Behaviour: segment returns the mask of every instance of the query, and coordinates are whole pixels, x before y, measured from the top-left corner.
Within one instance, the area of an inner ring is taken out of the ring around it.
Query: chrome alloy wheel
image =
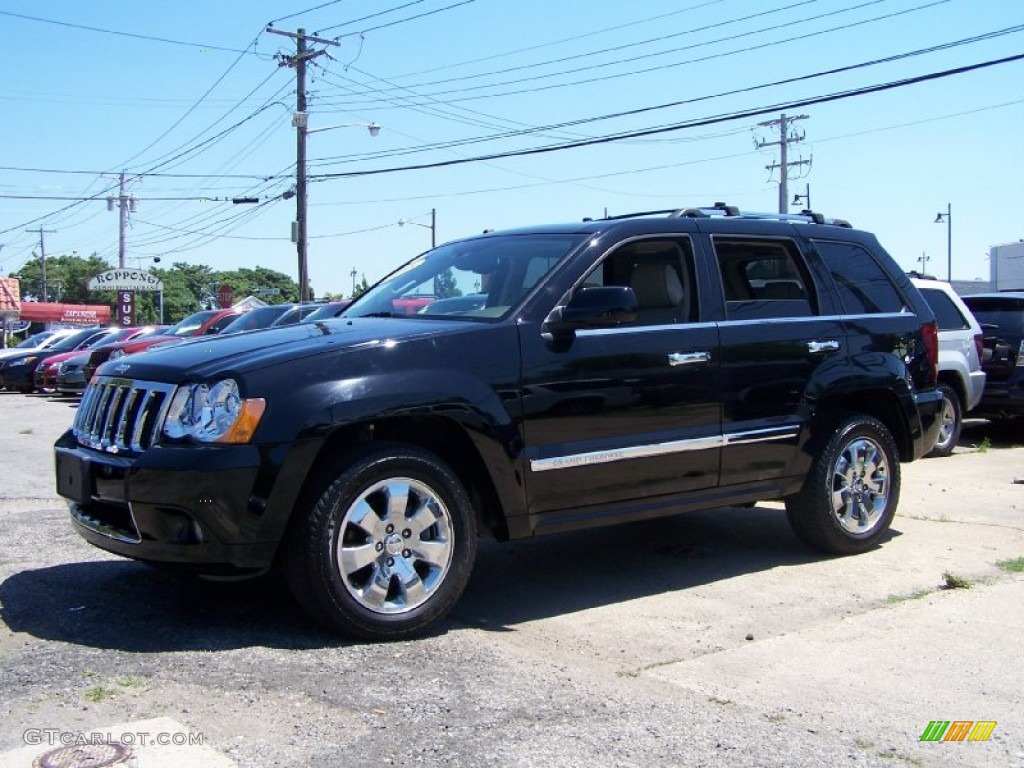
[[[337,566],[348,593],[365,609],[382,614],[400,614],[413,610],[428,600],[443,582],[451,566],[454,545],[452,519],[449,511],[437,493],[426,484],[409,478],[393,477],[376,483],[361,494],[346,512],[341,522],[335,552]]]
[[[940,427],[938,439],[935,447],[941,449],[946,449],[954,438],[956,430],[956,413],[954,404],[951,402],[948,396],[944,396],[942,404],[942,408],[940,416]]]
[[[871,532],[884,515],[890,490],[889,472],[884,451],[875,441],[860,436],[846,445],[839,453],[831,471],[831,495],[833,512],[843,530],[851,534],[866,534]]]

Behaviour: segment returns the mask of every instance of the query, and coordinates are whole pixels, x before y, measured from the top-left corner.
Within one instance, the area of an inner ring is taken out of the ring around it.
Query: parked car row
[[[237,307],[196,312],[172,326],[162,325],[129,328],[94,326],[86,328],[43,331],[28,338],[14,348],[0,351],[0,388],[27,393],[36,392],[80,395],[98,367],[107,361],[153,348],[174,345],[201,337],[232,334],[274,326],[290,325],[307,319],[316,320],[337,316],[348,304],[348,300],[325,303],[282,304],[250,309]]]

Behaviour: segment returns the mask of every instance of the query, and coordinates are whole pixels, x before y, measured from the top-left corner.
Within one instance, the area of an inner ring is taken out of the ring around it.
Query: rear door
[[[823,382],[829,381],[829,368],[844,369],[845,342],[839,317],[824,311],[828,305],[817,287],[795,237],[737,233],[711,235],[710,247],[721,276],[725,316],[720,325],[721,351],[723,453],[720,485],[725,486],[770,481],[802,474],[807,460],[800,449]]]

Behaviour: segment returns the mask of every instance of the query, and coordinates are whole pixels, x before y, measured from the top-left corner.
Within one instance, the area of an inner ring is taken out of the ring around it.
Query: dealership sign
[[[111,269],[88,279],[87,288],[94,291],[105,290],[128,291],[148,291],[155,292],[164,290],[162,281],[156,276],[137,269]]]

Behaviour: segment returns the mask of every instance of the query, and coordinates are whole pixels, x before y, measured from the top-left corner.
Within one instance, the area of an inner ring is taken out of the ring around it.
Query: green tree
[[[107,304],[113,308],[116,302],[116,295],[97,294],[87,288],[87,281],[97,274],[112,268],[111,264],[94,254],[87,258],[80,257],[75,253],[46,258],[46,297],[48,301],[79,304]],[[41,261],[37,256],[24,265],[14,277],[18,277],[20,281],[22,298],[42,301],[44,294],[42,283],[42,266]]]
[[[277,294],[258,296],[269,303],[285,303],[298,301],[299,294],[298,285],[288,275],[262,267],[257,267],[251,269],[245,268],[229,272],[218,273],[219,279],[233,287],[236,300],[252,295],[260,295],[255,292],[261,289],[277,290]]]
[[[445,298],[461,296],[462,292],[457,286],[457,282],[450,268],[434,277],[434,289],[435,295],[439,298]]]
[[[361,295],[364,292],[370,288],[369,284],[364,274],[363,274],[359,283],[355,284],[352,292],[350,298],[354,299]]]

